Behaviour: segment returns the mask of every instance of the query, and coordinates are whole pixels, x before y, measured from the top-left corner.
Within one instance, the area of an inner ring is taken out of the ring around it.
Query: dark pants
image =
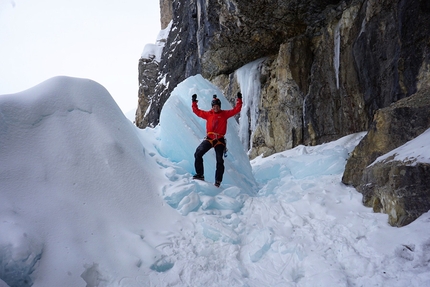
[[[194,155],[195,159],[195,166],[196,174],[200,175],[204,175],[203,155],[207,152],[213,147],[214,147],[216,155],[216,167],[215,180],[221,182],[223,178],[224,168],[224,162],[223,155],[225,147],[225,142],[223,138],[217,140],[213,140],[212,143],[208,140],[204,140],[197,148]]]

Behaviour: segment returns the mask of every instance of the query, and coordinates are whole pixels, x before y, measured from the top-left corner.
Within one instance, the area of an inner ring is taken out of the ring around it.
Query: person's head
[[[212,107],[212,108],[214,111],[215,112],[219,112],[221,109],[221,101],[215,96],[217,95],[213,95],[213,99],[211,103]]]

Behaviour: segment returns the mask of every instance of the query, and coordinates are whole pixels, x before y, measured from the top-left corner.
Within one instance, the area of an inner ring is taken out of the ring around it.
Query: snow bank
[[[0,265],[7,268],[0,269],[0,278],[12,286],[31,286],[30,275],[38,278],[36,286],[83,286],[81,275],[86,270],[91,273],[91,266],[100,265],[105,282],[120,275],[125,276],[139,270],[139,266],[151,266],[162,254],[154,249],[153,244],[163,240],[164,236],[156,235],[162,230],[176,230],[172,225],[178,216],[159,199],[157,178],[145,164],[148,156],[137,135],[136,130],[125,117],[105,88],[90,80],[56,77],[19,94],[0,96],[0,198]],[[18,283],[25,280],[28,284]]]

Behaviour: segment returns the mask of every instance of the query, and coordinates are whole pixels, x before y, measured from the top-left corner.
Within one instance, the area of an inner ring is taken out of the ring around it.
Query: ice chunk
[[[87,283],[86,287],[97,287],[108,286],[109,282],[109,279],[104,275],[102,273],[97,263],[93,263],[92,265],[87,264],[86,266],[85,264],[85,270],[81,275],[82,279]]]
[[[227,196],[225,195],[219,195],[215,197],[214,196],[214,200],[209,208],[211,208],[221,210],[231,210],[234,212],[238,212],[242,208],[243,204],[235,199]]]
[[[202,222],[203,232],[204,236],[214,241],[218,241],[220,240],[224,242],[228,242],[233,244],[237,244],[240,243],[240,238],[236,232],[235,232],[230,228],[221,222],[207,218],[206,218],[204,222]]]
[[[266,230],[261,230],[259,231],[255,230],[251,233],[251,237],[253,237],[252,241],[247,246],[249,257],[252,262],[258,262],[264,255],[267,251],[269,251],[274,241],[273,238],[273,230],[268,229]]]
[[[193,189],[194,188],[190,185],[180,185],[182,186],[171,187],[173,186],[164,187],[163,191],[163,195],[164,199],[171,207],[176,208],[177,208],[179,203],[187,196],[190,194]]]
[[[150,266],[150,270],[151,269],[158,272],[164,272],[170,270],[174,265],[174,263],[172,261],[165,257],[163,257]]]
[[[182,215],[186,215],[191,212],[198,209],[202,203],[200,200],[199,196],[195,193],[193,192],[183,198],[179,204],[178,207],[179,210]]]

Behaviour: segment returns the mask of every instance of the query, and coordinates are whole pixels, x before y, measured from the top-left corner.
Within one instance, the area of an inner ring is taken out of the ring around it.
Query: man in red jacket
[[[197,116],[206,120],[206,129],[207,135],[205,139],[197,148],[194,155],[195,159],[195,165],[196,174],[192,177],[195,179],[204,180],[204,174],[203,155],[212,148],[215,148],[216,159],[215,186],[219,187],[222,181],[224,172],[224,163],[223,154],[226,147],[225,136],[227,128],[227,120],[231,117],[239,113],[242,107],[242,96],[240,92],[238,92],[236,106],[230,110],[221,110],[221,101],[214,94],[212,102],[212,109],[208,111],[200,110],[197,104],[197,94],[192,95],[192,110]]]

